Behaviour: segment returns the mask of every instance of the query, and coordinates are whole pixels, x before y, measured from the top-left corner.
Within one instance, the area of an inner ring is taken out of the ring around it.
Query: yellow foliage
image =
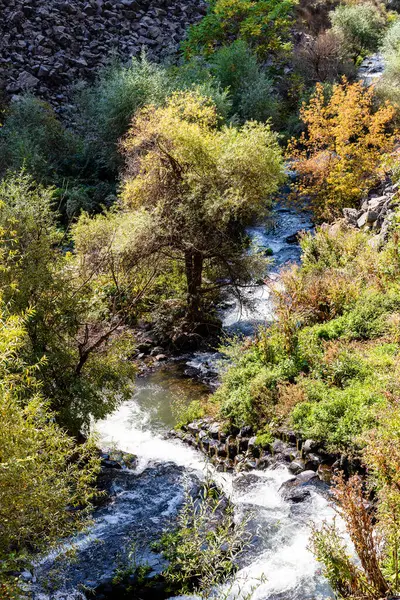
[[[323,86],[317,83],[314,94],[307,105],[303,104],[300,115],[306,129],[299,140],[291,139],[288,148],[288,152],[300,177],[300,182],[297,186],[297,192],[309,198],[317,218],[329,220],[341,215],[341,209],[347,206],[357,207],[362,196],[378,183],[385,173],[385,158],[394,148],[397,132],[392,125],[396,107],[387,102],[374,111],[374,88],[365,88],[361,82],[350,84],[344,77],[342,82],[334,85],[331,97],[326,101]]]

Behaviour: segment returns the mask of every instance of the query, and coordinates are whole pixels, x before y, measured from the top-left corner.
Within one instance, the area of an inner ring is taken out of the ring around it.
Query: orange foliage
[[[358,207],[361,198],[370,189],[380,181],[385,172],[384,161],[385,156],[393,151],[397,133],[392,125],[396,107],[387,102],[374,111],[374,88],[365,88],[361,82],[350,84],[344,77],[342,82],[334,85],[331,97],[326,101],[323,85],[318,82],[314,94],[307,105],[303,104],[300,115],[307,129],[298,140],[292,139],[289,143],[288,152],[300,177],[300,182],[297,186],[297,192],[309,198],[317,218],[330,220],[340,215],[342,207],[351,206]]]

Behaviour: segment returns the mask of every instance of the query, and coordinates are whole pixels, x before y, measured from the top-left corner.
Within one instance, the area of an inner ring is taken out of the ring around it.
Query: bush
[[[241,39],[228,46],[223,46],[214,53],[211,60],[211,72],[220,83],[222,88],[228,89],[232,102],[232,110],[244,121],[252,119],[260,121],[264,121],[276,115],[278,109],[277,102],[274,96],[272,82],[260,68],[256,57],[247,44]]]
[[[18,315],[32,308],[26,326],[29,342],[24,350],[27,363],[39,365],[43,391],[61,423],[76,435],[93,418],[102,418],[118,404],[120,393],[131,391],[131,378],[135,369],[125,358],[133,349],[128,337],[124,340],[112,335],[122,323],[117,307],[110,305],[103,288],[97,285],[82,259],[62,250],[60,246],[64,234],[56,226],[57,216],[53,209],[53,190],[35,184],[32,178],[23,173],[16,176],[8,176],[0,185],[0,257],[2,265],[0,272],[0,292],[11,313]]]
[[[361,3],[341,4],[331,13],[331,20],[333,31],[340,37],[345,48],[354,58],[376,51],[383,36],[387,21],[387,17],[383,5],[376,5],[371,2],[359,2]]]
[[[202,487],[197,497],[193,498],[188,492],[178,518],[177,527],[174,531],[165,533],[160,542],[164,557],[168,560],[169,564],[163,575],[173,591],[181,593],[194,593],[205,599],[211,597],[212,592],[218,584],[224,583],[228,577],[234,573],[237,568],[236,561],[245,548],[248,542],[245,532],[245,521],[240,524],[234,522],[233,507],[212,483],[206,482]]]
[[[199,23],[192,26],[189,30],[188,39],[183,44],[183,49],[187,59],[197,54],[211,55],[219,46],[228,44],[237,39],[242,40],[249,44],[261,58],[266,58],[270,53],[279,54],[288,50],[290,46],[290,27],[294,3],[290,0],[259,0],[255,3],[251,0],[212,0],[209,5],[208,13]]]
[[[314,94],[307,105],[303,104],[300,115],[306,129],[299,140],[292,139],[287,148],[301,179],[295,187],[295,191],[308,199],[318,219],[332,219],[341,215],[342,208],[348,206],[358,207],[361,197],[382,179],[386,168],[384,161],[395,146],[395,137],[393,121],[396,109],[388,102],[375,109],[374,104],[374,93],[372,88],[367,89],[359,82],[351,84],[345,79],[340,83],[334,85],[331,96],[327,99],[322,84],[317,84]]]
[[[23,96],[20,100],[13,102],[6,112],[3,126],[0,129],[0,172],[4,174],[5,170],[19,171],[23,167],[39,181],[54,183],[54,179],[61,171],[65,176],[70,172],[72,159],[79,151],[79,142],[76,137],[65,129],[56,116],[52,108],[47,103],[30,96]]]
[[[297,70],[308,84],[314,84],[317,82],[332,82],[342,75],[353,76],[355,70],[341,43],[341,38],[331,30],[320,32],[316,37],[309,37],[302,41],[295,49],[293,58],[295,66]]]
[[[12,592],[15,587],[12,577],[13,572],[29,568],[37,552],[48,551],[64,537],[73,534],[85,526],[92,501],[96,494],[94,485],[100,468],[97,452],[91,441],[77,447],[73,439],[56,425],[53,413],[48,410],[48,404],[41,395],[41,382],[36,377],[40,364],[27,366],[23,359],[29,339],[26,329],[26,323],[29,313],[21,317],[8,315],[3,301],[1,301],[0,324],[0,516],[2,525],[0,531],[0,587],[2,598],[14,597]]]
[[[386,60],[388,60],[392,54],[393,55],[398,54],[400,50],[400,20],[398,19],[389,27],[384,36],[380,49]]]
[[[383,75],[377,85],[377,91],[382,97],[400,106],[400,25],[400,21],[396,21],[388,30],[382,44],[382,51],[384,59],[384,70]]]
[[[102,71],[95,83],[84,88],[76,94],[78,124],[82,136],[86,141],[88,155],[95,159],[100,166],[114,174],[121,163],[118,147],[119,140],[127,132],[130,123],[136,111],[147,104],[153,104],[157,106],[163,103],[171,90],[171,82],[164,68],[154,64],[143,57],[139,59],[133,58],[129,66],[125,67],[118,63],[111,64]]]

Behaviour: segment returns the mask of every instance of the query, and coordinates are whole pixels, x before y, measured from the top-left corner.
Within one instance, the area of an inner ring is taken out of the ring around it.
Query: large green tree
[[[78,225],[76,239],[80,254],[85,256],[88,263],[96,264],[101,256],[106,256],[109,266],[119,264],[124,272],[141,261],[162,269],[168,261],[181,264],[187,283],[186,306],[184,321],[192,332],[198,332],[207,322],[204,309],[206,300],[223,287],[230,286],[239,293],[241,285],[249,282],[254,275],[255,263],[259,264],[259,260],[244,251],[246,244],[244,225],[267,211],[270,205],[270,198],[283,180],[283,162],[276,135],[271,130],[269,125],[251,122],[240,128],[220,126],[218,114],[212,101],[194,91],[174,93],[163,108],[149,106],[138,113],[128,134],[121,143],[126,162],[119,210],[111,212],[107,217],[98,217],[94,225],[85,216],[86,226]],[[105,236],[106,223],[110,229]]]
[[[57,228],[57,216],[53,206],[53,190],[36,185],[28,175],[22,174],[4,179],[0,186],[0,293],[11,314],[20,315],[29,310],[26,327],[29,342],[24,349],[26,363],[38,365],[43,390],[59,420],[71,433],[77,433],[89,423],[91,417],[101,418],[116,406],[117,393],[130,388],[132,369],[130,362],[124,359],[129,348],[122,348],[122,339],[115,335],[124,321],[117,307],[97,285],[93,271],[83,270],[80,259],[71,252],[68,237]]]

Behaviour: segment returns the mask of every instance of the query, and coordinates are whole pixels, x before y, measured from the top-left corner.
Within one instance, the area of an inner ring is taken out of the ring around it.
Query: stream
[[[97,509],[90,530],[76,537],[72,542],[45,557],[36,567],[33,582],[33,596],[35,600],[82,600],[87,598],[85,591],[111,579],[114,571],[131,549],[137,562],[149,564],[155,573],[161,572],[165,565],[162,558],[150,549],[150,541],[158,539],[162,531],[171,524],[181,504],[186,489],[199,486],[207,470],[235,505],[235,519],[248,518],[253,538],[251,546],[241,561],[239,570],[229,588],[216,590],[216,598],[244,600],[254,585],[258,586],[252,598],[256,600],[315,600],[331,597],[329,588],[320,573],[320,568],[307,548],[311,523],[333,518],[333,510],[326,499],[314,490],[303,503],[295,504],[284,501],[278,489],[291,475],[285,466],[239,473],[217,473],[208,466],[204,455],[176,439],[169,438],[165,435],[174,424],[172,405],[177,396],[187,402],[208,391],[198,378],[185,376],[185,369],[202,373],[215,369],[216,352],[199,352],[174,361],[170,361],[137,380],[132,398],[106,419],[95,425],[103,448],[115,447],[138,456],[136,469],[106,469],[110,474],[109,488],[113,494],[112,501]],[[273,250],[273,263],[269,270],[269,277],[276,282],[283,264],[300,259],[300,250],[294,235],[299,231],[312,228],[307,215],[278,204],[273,211],[274,223],[272,227],[261,226],[250,228],[249,233],[256,244]],[[268,285],[260,285],[249,289],[247,293],[253,301],[251,308],[243,308],[233,303],[224,311],[223,318],[225,330],[251,335],[258,324],[272,321],[274,317]],[[60,560],[68,549],[74,548],[75,560]]]

